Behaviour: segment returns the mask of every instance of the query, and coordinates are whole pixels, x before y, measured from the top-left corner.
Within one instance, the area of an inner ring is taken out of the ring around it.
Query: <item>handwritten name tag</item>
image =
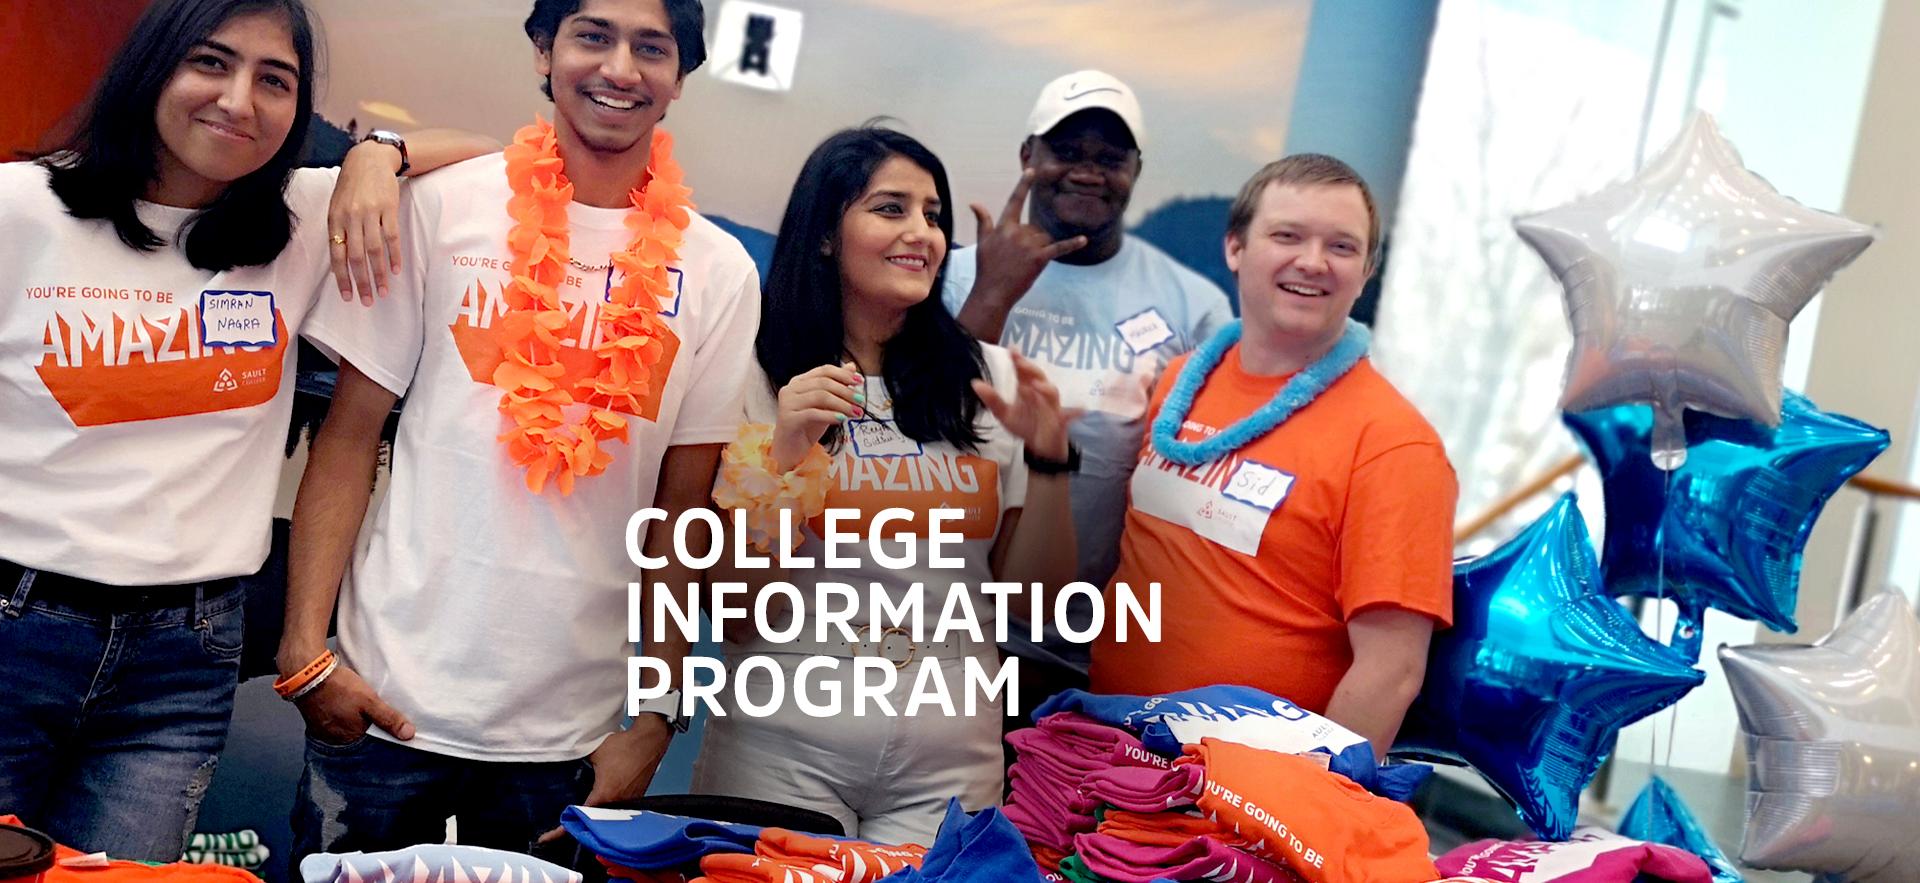
[[[1142,354],[1172,339],[1174,335],[1169,325],[1155,307],[1143,311],[1116,323],[1116,328],[1127,345],[1135,355]]]
[[[202,340],[205,346],[247,347],[273,347],[279,344],[273,293],[265,291],[228,291],[206,290],[201,293],[199,307]]]
[[[1241,463],[1230,478],[1222,493],[1226,497],[1255,507],[1263,511],[1272,512],[1286,496],[1294,480],[1294,476],[1256,461],[1246,460]]]
[[[923,451],[921,443],[901,433],[892,420],[860,419],[849,421],[847,428],[856,456],[866,458],[922,455]]]

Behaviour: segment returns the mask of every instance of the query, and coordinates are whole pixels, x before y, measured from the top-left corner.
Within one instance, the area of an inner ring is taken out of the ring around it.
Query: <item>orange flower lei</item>
[[[667,269],[676,259],[692,206],[680,166],[671,158],[672,137],[657,127],[652,134],[648,184],[630,194],[633,209],[624,220],[633,237],[626,250],[611,255],[612,265],[626,275],[598,314],[598,375],[565,388],[557,381],[565,372],[558,353],[570,318],[558,292],[568,273],[570,235],[566,212],[573,196],[552,125],[540,119],[519,131],[504,152],[511,196],[507,212],[515,222],[508,235],[512,279],[503,291],[508,310],[497,327],[503,331],[502,359],[491,382],[504,391],[499,407],[515,426],[498,436],[514,462],[525,469],[528,490],[540,494],[551,476],[562,495],[570,494],[576,478],[601,474],[613,458],[602,446],[602,439],[628,440],[627,421],[613,406],[638,414],[663,350],[664,323],[657,314],[661,302],[671,296]],[[608,405],[569,415],[566,408],[589,396],[605,396]]]

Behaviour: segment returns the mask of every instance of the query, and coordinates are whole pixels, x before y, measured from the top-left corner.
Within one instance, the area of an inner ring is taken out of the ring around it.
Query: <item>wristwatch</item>
[[[1026,464],[1030,471],[1042,475],[1054,475],[1075,473],[1079,470],[1081,462],[1081,452],[1070,440],[1065,461],[1056,461],[1036,457],[1030,449],[1024,449],[1023,456]]]
[[[660,715],[676,733],[684,733],[689,730],[692,720],[691,715],[683,714],[681,707],[681,690],[670,690],[662,696],[642,701],[635,709],[635,715],[649,713]]]
[[[395,176],[402,176],[411,168],[407,149],[404,139],[397,133],[389,130],[375,129],[370,131],[362,138],[362,142],[371,141],[394,147],[401,153],[401,164]]]

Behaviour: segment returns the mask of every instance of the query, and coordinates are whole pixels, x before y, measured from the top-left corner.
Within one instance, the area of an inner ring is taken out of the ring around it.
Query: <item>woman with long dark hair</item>
[[[302,0],[160,0],[145,13],[108,67],[82,128],[64,148],[37,162],[0,165],[0,488],[0,806],[71,845],[128,859],[176,861],[226,737],[242,649],[242,600],[235,578],[256,571],[266,556],[295,370],[291,334],[314,307],[360,309],[342,299],[385,287],[407,142],[386,132],[350,151],[343,170],[295,170],[312,114],[316,67],[314,29]],[[430,132],[412,143],[420,169],[484,153],[486,139]],[[341,295],[322,293],[333,263]]]
[[[937,297],[953,227],[952,198],[943,164],[919,142],[893,130],[870,127],[841,131],[816,148],[804,165],[787,205],[768,280],[756,350],[766,383],[747,392],[748,437],[764,441],[765,471],[799,484],[824,482],[824,507],[861,511],[853,530],[884,535],[893,558],[912,553],[914,567],[893,567],[858,554],[854,566],[826,566],[819,520],[807,525],[798,550],[823,566],[773,576],[814,600],[819,583],[850,583],[862,596],[853,623],[863,633],[877,620],[886,637],[877,643],[814,640],[810,621],[793,642],[755,633],[729,636],[729,659],[765,655],[777,660],[792,688],[814,690],[824,678],[850,699],[858,656],[885,658],[899,674],[888,707],[809,717],[792,696],[772,716],[718,715],[710,721],[695,774],[695,790],[773,800],[829,813],[853,835],[879,842],[931,842],[948,798],[958,796],[970,811],[996,803],[1001,792],[1001,696],[985,697],[967,673],[997,673],[1000,663],[992,632],[995,605],[982,586],[1000,580],[1058,586],[1071,579],[1074,553],[1065,474],[1074,460],[1057,393],[1035,364],[967,336]],[[894,608],[919,591],[928,626],[963,591],[986,633],[937,641],[866,605],[868,585],[879,584]],[[946,510],[942,532],[964,538],[942,552],[963,562],[958,569],[931,567],[927,539],[934,510]],[[909,707],[918,680],[941,677],[953,707]],[[738,463],[729,462],[715,496],[724,505],[739,505]],[[736,671],[747,694],[765,699],[773,687],[764,670]],[[797,677],[806,659],[837,656],[839,666]],[[799,610],[781,607],[773,628],[801,625]],[[910,511],[912,522],[874,522],[889,507]]]

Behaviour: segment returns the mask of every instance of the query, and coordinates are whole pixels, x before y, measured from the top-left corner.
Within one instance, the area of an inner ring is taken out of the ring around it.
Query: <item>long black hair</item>
[[[284,198],[285,186],[303,147],[312,114],[316,73],[314,25],[303,0],[158,0],[145,12],[98,82],[84,123],[65,145],[40,161],[51,170],[51,187],[74,218],[109,220],[126,246],[146,253],[167,244],[136,215],[135,206],[158,172],[158,151],[162,149],[154,116],[161,94],[190,50],[238,14],[280,13],[290,32],[299,67],[295,118],[285,141],[264,166],[228,185],[217,199],[196,214],[184,232],[185,255],[193,266],[214,272],[269,263],[283,251],[293,233],[294,217]]]
[[[822,243],[836,243],[844,214],[867,188],[876,170],[890,157],[903,157],[932,175],[941,206],[937,224],[950,245],[953,233],[953,205],[947,173],[939,159],[917,140],[893,130],[870,125],[838,132],[819,145],[806,160],[790,195],[771,261],[756,345],[758,360],[776,391],[794,377],[825,364],[840,364],[844,359],[841,277],[836,254],[822,254]],[[900,432],[920,442],[946,441],[964,450],[974,451],[983,440],[975,424],[982,405],[969,382],[986,376],[980,345],[961,328],[942,302],[945,261],[936,271],[928,298],[908,309],[899,333],[887,343],[883,375],[893,403],[893,418]],[[825,441],[838,442],[837,426]]]

